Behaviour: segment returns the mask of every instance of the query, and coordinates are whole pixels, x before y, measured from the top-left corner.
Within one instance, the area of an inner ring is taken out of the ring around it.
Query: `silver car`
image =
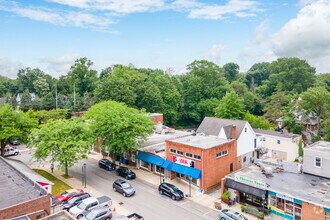
[[[222,220],[248,220],[247,218],[240,213],[233,210],[225,209],[221,211],[219,215],[219,219]]]
[[[101,208],[96,208],[92,210],[85,215],[86,216],[79,219],[81,220],[110,220],[112,218],[112,214],[109,208],[110,207],[99,207]]]
[[[127,182],[121,179],[117,179],[113,184],[113,190],[116,192],[120,193],[125,197],[127,196],[131,196],[135,194],[135,191],[134,187]]]

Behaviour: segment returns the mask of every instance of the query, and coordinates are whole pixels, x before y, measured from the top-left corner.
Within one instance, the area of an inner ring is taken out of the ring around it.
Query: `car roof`
[[[109,207],[105,206],[103,207],[99,207],[92,209],[92,211],[90,212],[97,213],[104,211],[110,210]]]
[[[227,212],[234,215],[238,216],[241,214],[239,212],[229,209],[224,209],[223,212]]]
[[[85,203],[90,203],[96,201],[97,201],[97,199],[93,197],[88,197],[90,198],[87,198],[83,200],[81,201]]]
[[[65,191],[68,193],[80,192],[79,191],[78,189],[77,189],[70,189]]]
[[[121,166],[117,169],[128,169],[130,168],[126,167]]]
[[[120,184],[127,182],[121,179],[118,179],[114,181],[117,183],[121,183]]]

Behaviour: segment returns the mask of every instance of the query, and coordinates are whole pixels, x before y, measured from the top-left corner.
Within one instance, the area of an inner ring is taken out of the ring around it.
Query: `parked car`
[[[116,192],[121,193],[124,197],[129,196],[131,196],[135,194],[135,190],[133,186],[127,182],[123,180],[119,179],[118,179],[114,181],[113,186],[113,190]]]
[[[130,169],[126,167],[121,167],[123,166],[119,167],[116,171],[116,174],[119,176],[121,176],[128,180],[130,179],[134,179],[136,178],[136,174]]]
[[[74,196],[74,195],[79,194],[85,192],[81,189],[71,189],[69,190],[68,190],[59,195],[56,196],[56,197],[60,202],[64,202],[68,200]]]
[[[19,154],[19,150],[15,147],[6,147],[4,150],[4,156],[10,156],[17,155]]]
[[[240,213],[229,209],[226,209],[222,210],[219,214],[219,219],[222,220],[248,220],[248,218],[247,218]]]
[[[93,209],[87,213],[86,214],[84,217],[80,218],[80,220],[110,220],[112,218],[112,214],[109,208],[110,207],[104,206],[106,207],[101,207]]]
[[[13,140],[9,142],[11,143],[9,144],[16,145],[20,145],[20,142],[17,140]]]
[[[121,215],[119,215],[115,216],[112,220],[132,220],[130,219],[139,220],[144,220],[144,218],[140,215],[136,213],[134,213],[127,216]]]
[[[116,169],[116,165],[112,162],[107,159],[101,159],[98,163],[99,167],[102,168],[103,168],[109,171],[111,170],[115,170]]]
[[[177,188],[177,187],[172,184],[168,183],[161,183],[159,186],[158,190],[161,195],[166,195],[170,197],[174,200],[180,200],[184,198],[184,195],[182,191]]]
[[[112,200],[107,196],[102,196],[98,198],[90,197],[86,199],[82,200],[82,201],[80,204],[73,207],[69,209],[69,212],[74,216],[77,218],[80,218],[84,216],[90,211],[94,209],[99,207],[103,207],[107,206],[107,207],[111,206],[112,202]]]
[[[79,193],[81,194],[77,194],[73,196],[73,197],[66,201],[62,203],[63,210],[67,210],[67,211],[71,208],[75,206],[80,204],[81,201],[85,199],[90,197],[90,194],[88,193]]]

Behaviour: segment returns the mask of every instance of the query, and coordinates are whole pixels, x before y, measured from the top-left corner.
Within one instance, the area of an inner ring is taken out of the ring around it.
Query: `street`
[[[107,171],[98,167],[98,161],[90,158],[81,161],[73,167],[69,169],[69,175],[81,182],[81,169],[83,164],[87,163],[87,185],[90,187],[95,189],[99,192],[110,197],[114,201],[133,213],[134,212],[141,214],[146,219],[160,220],[171,219],[218,219],[218,212],[189,200],[185,199],[181,201],[174,201],[165,196],[161,196],[158,191],[157,186],[151,184],[143,180],[138,177],[134,180],[128,180],[136,188],[136,194],[131,197],[124,197],[120,194],[113,191],[112,186],[113,182],[118,178],[114,171]],[[37,164],[31,160],[33,151],[29,150],[23,152],[19,155],[10,158],[20,160],[28,165]],[[49,164],[45,164],[45,166],[49,166]]]

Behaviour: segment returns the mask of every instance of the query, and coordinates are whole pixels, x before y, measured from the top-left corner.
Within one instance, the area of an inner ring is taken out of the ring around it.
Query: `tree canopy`
[[[243,118],[245,114],[245,108],[243,102],[243,100],[234,92],[230,92],[220,100],[220,104],[215,110],[215,116],[219,118],[234,119],[243,119]]]

